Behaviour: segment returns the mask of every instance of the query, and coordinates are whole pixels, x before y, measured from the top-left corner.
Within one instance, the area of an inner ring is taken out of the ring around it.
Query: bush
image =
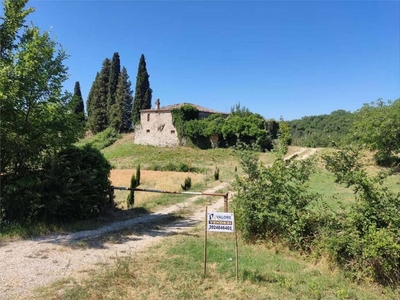
[[[127,206],[128,208],[133,207],[134,203],[134,191],[132,190],[130,190],[130,192],[127,198]],[[135,189],[139,184],[137,178],[133,173],[131,179],[130,183],[130,187],[131,189]]]
[[[219,176],[220,174],[219,173],[220,171],[218,167],[217,166],[214,172],[214,178],[216,181],[219,180]]]
[[[287,145],[283,144],[278,152],[278,156],[273,165],[267,167],[258,162],[257,153],[249,149],[237,150],[242,167],[248,176],[244,177],[235,176],[234,189],[235,193],[233,204],[237,222],[237,227],[242,233],[245,240],[250,241],[264,239],[284,242],[292,248],[310,250],[312,243],[320,234],[323,227],[330,219],[325,212],[326,210],[324,206],[319,209],[316,204],[321,199],[318,195],[308,192],[307,182],[315,167],[313,160],[309,159],[299,161],[291,160],[285,161],[282,156],[286,153]]]
[[[186,177],[183,185],[181,185],[181,188],[185,191],[189,190],[191,187],[192,182],[191,181],[191,177]]]
[[[2,177],[2,194],[1,199],[4,211],[4,218],[8,221],[15,222],[34,223],[39,221],[54,222],[86,219],[98,215],[107,205],[110,201],[109,197],[110,183],[108,178],[111,167],[109,163],[98,150],[86,146],[81,148],[73,147],[63,150],[43,166],[43,170],[26,172],[22,175],[12,174]]]
[[[71,147],[60,152],[50,164],[45,165],[45,170],[48,170],[45,175],[44,188],[45,194],[43,195],[46,205],[46,210],[44,219],[58,220],[85,219],[96,216],[105,209],[112,199],[109,199],[110,183],[108,179],[111,167],[100,151],[88,145],[80,149],[76,147]]]
[[[383,180],[388,174],[382,172],[375,176],[368,175],[360,162],[358,149],[346,149],[324,157],[327,169],[335,174],[337,182],[353,188],[356,196],[356,203],[352,206],[347,214],[342,215],[335,229],[327,233],[326,242],[331,260],[336,263],[342,268],[352,273],[355,278],[370,278],[382,284],[398,285],[400,281],[400,216],[399,212],[400,202],[400,193],[393,193],[383,186]]]
[[[139,163],[136,169],[136,183],[137,185],[135,186],[139,186],[141,181],[141,167]]]
[[[178,164],[176,164],[172,162],[168,162],[165,166],[161,165],[157,163],[150,165],[149,170],[158,171],[167,171],[186,172],[193,172],[198,173],[207,172],[207,168],[196,167],[190,166],[186,163],[182,162]]]
[[[44,203],[42,198],[43,190],[42,184],[44,175],[42,171],[29,171],[22,173],[1,175],[1,200],[2,218],[1,223],[7,222],[17,222],[34,223],[41,217],[39,215],[43,210]]]
[[[112,127],[108,127],[103,131],[95,135],[87,144],[91,145],[92,147],[96,149],[101,150],[111,145],[120,138],[120,134],[116,131],[116,129]]]

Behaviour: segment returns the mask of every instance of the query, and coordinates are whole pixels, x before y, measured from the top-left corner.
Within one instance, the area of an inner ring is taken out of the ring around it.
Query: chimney
[[[160,108],[160,99],[157,99],[155,102],[156,110],[159,110]]]

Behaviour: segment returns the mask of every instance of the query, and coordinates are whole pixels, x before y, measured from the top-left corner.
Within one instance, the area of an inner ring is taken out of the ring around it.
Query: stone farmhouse
[[[218,113],[227,116],[228,114],[202,107],[198,105],[187,103],[183,103],[160,107],[160,101],[158,98],[155,103],[155,109],[145,109],[140,111],[140,124],[135,126],[134,140],[135,144],[159,146],[164,147],[173,147],[186,144],[184,138],[181,143],[179,142],[178,135],[173,123],[171,110],[182,107],[184,105],[190,105],[196,108],[199,112],[199,119],[205,118],[213,114],[217,114]]]

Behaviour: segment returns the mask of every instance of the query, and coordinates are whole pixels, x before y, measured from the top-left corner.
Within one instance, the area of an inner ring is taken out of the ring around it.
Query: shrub
[[[136,168],[136,180],[137,186],[139,186],[141,181],[141,167],[139,163],[138,166]]]
[[[220,171],[218,167],[216,167],[214,173],[214,178],[216,181],[220,179],[219,178],[220,172],[219,174]]]
[[[2,213],[2,224],[6,221],[11,222],[18,222],[33,223],[38,221],[40,212],[43,210],[44,203],[42,197],[42,191],[43,171],[26,171],[28,172],[21,173],[5,174],[1,175],[1,190],[0,197]]]
[[[189,190],[191,187],[192,182],[191,181],[191,177],[186,177],[183,185],[181,185],[181,188],[185,191]]]
[[[127,204],[128,208],[132,207],[134,204],[134,191],[132,190],[130,190],[130,192],[127,198]],[[139,184],[137,180],[137,179],[133,173],[131,179],[130,183],[130,187],[131,189],[135,189]]]
[[[2,176],[2,203],[4,211],[4,218],[9,221],[32,223],[40,221],[54,222],[88,218],[98,215],[107,205],[110,201],[109,197],[110,183],[108,179],[111,166],[98,150],[88,146],[81,148],[71,147],[61,151],[44,165],[42,170],[26,172],[22,174],[11,174]]]
[[[45,171],[45,178],[43,184],[44,194],[45,212],[44,219],[60,220],[85,219],[99,215],[112,200],[109,197],[110,186],[109,175],[111,167],[100,151],[88,145],[80,149],[76,147],[71,147],[62,151],[48,164],[44,166]]]
[[[112,127],[108,127],[103,131],[95,135],[87,144],[91,145],[94,148],[100,150],[105,148],[111,145],[117,140],[121,137],[120,136],[116,130],[116,129]]]
[[[233,204],[237,222],[237,227],[242,233],[244,239],[251,242],[260,239],[277,240],[285,243],[291,247],[304,250],[310,250],[313,242],[321,233],[323,226],[330,221],[323,203],[320,208],[316,205],[320,198],[318,195],[308,192],[308,180],[315,167],[314,162],[312,158],[300,161],[290,160],[284,160],[283,156],[286,152],[287,147],[283,144],[277,152],[278,156],[272,166],[265,166],[258,162],[257,152],[247,148],[238,148],[237,153],[246,176],[242,177],[237,176],[233,185],[235,193]]]
[[[353,188],[356,196],[356,203],[350,208],[349,212],[340,218],[334,231],[328,232],[326,239],[327,248],[332,261],[336,263],[342,268],[351,272],[355,278],[371,278],[379,283],[396,285],[400,284],[400,216],[399,212],[400,202],[400,193],[395,194],[383,186],[383,179],[389,174],[381,172],[375,176],[368,175],[360,162],[358,149],[349,148],[324,157],[327,169],[335,174],[337,182]]]

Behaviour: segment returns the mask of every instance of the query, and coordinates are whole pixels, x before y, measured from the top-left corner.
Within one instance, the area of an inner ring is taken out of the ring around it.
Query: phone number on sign
[[[216,225],[209,225],[208,230],[220,230],[233,231],[233,230],[232,226]]]

